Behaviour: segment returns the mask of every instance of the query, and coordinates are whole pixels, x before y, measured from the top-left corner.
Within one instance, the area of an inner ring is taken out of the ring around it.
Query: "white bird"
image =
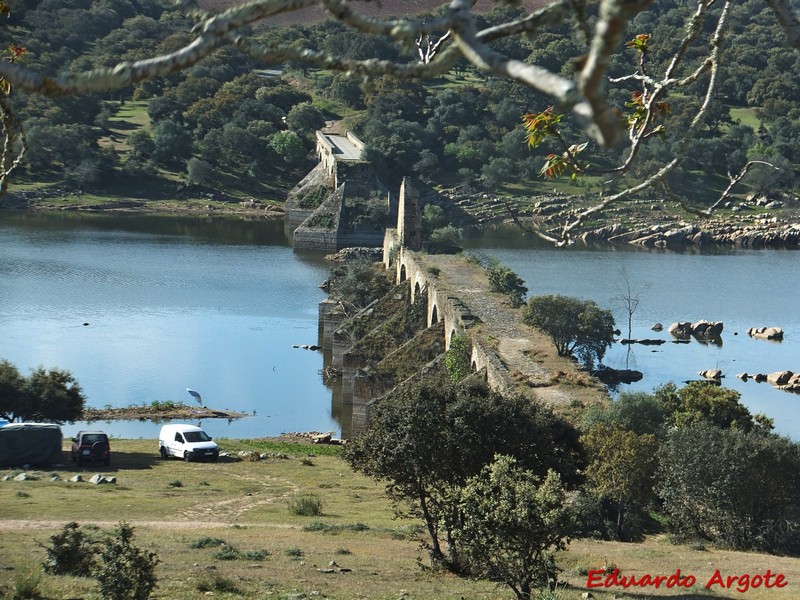
[[[196,391],[186,387],[186,391],[202,406],[202,399],[200,393]]]

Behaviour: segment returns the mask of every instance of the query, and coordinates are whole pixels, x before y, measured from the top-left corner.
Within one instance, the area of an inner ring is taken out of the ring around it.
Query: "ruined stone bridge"
[[[455,335],[468,335],[472,346],[471,367],[474,372],[484,372],[490,387],[502,392],[521,392],[552,405],[565,406],[577,399],[582,402],[597,402],[606,397],[605,390],[580,374],[571,382],[565,373],[576,374],[577,369],[572,361],[557,355],[550,339],[522,323],[520,309],[512,308],[506,295],[491,291],[485,269],[462,255],[434,255],[421,252],[421,214],[418,197],[407,178],[400,189],[397,228],[386,229],[383,246],[383,266],[394,274],[395,283],[408,283],[408,297],[411,304],[424,304],[425,326],[429,329],[439,326],[444,338],[442,346],[447,349]],[[334,332],[345,316],[334,317],[335,307],[329,302],[321,304],[320,317],[326,325],[322,341],[323,347],[332,351],[334,365],[349,367],[347,357],[349,342],[334,339]],[[344,369],[343,399],[354,398],[353,427],[357,428],[366,418],[366,409],[358,410],[355,405],[368,403],[372,398],[359,394],[356,369]],[[574,381],[582,381],[583,387],[574,386]]]

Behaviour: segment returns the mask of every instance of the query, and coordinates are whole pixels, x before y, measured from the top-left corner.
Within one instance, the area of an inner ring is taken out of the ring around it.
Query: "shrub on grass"
[[[225,546],[212,555],[215,559],[222,560],[236,560],[240,558],[240,554],[238,550],[231,546]]]
[[[257,550],[252,550],[244,552],[240,554],[240,558],[244,560],[261,561],[266,559],[270,554],[269,550],[263,549],[259,549]]]
[[[299,516],[322,516],[322,500],[316,495],[312,494],[308,494],[290,500],[289,505],[289,509],[292,514]]]
[[[87,577],[91,575],[94,554],[93,547],[95,542],[87,538],[76,522],[70,522],[63,527],[60,533],[50,536],[51,546],[46,548],[46,558],[43,566],[46,573],[57,575],[71,575],[81,577]]]
[[[228,545],[224,540],[217,538],[205,536],[196,540],[190,544],[190,548],[202,548],[222,546]]]
[[[11,593],[11,600],[32,600],[42,598],[39,588],[41,583],[42,574],[41,570],[35,567],[31,568],[15,575],[14,579],[13,590]],[[0,590],[0,598],[2,594]]]
[[[196,589],[200,592],[204,593],[211,592],[216,592],[238,594],[242,593],[233,580],[228,578],[217,575],[214,575],[210,577],[201,579],[196,585]]]
[[[148,600],[156,584],[155,567],[160,561],[155,553],[145,551],[132,544],[133,528],[122,522],[112,534],[99,543],[99,559],[92,574],[98,580],[101,596],[107,600]]]

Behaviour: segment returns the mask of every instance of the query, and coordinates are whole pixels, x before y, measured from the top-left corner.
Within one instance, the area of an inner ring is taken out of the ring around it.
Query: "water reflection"
[[[531,295],[560,294],[593,300],[613,312],[617,323],[627,323],[628,314],[617,301],[619,283],[626,275],[634,289],[644,285],[641,301],[633,317],[632,337],[638,339],[652,338],[675,342],[654,347],[614,344],[607,353],[603,363],[614,368],[632,368],[643,372],[643,379],[622,389],[649,391],[667,381],[682,382],[699,378],[698,371],[721,368],[725,376],[723,385],[741,392],[743,401],[753,413],[762,412],[774,418],[779,431],[800,440],[800,411],[796,410],[796,397],[774,388],[741,381],[734,376],[739,372],[766,373],[787,369],[800,369],[800,316],[796,308],[800,287],[800,264],[796,250],[738,250],[731,248],[672,250],[645,250],[632,246],[576,247],[557,251],[530,234],[525,235],[515,227],[492,227],[483,234],[473,232],[466,237],[465,248],[492,256],[511,268],[526,282]],[[657,323],[695,322],[701,319],[724,322],[724,332],[718,339],[673,339],[666,331],[654,332],[651,328]],[[766,344],[747,335],[748,328],[775,325],[783,328],[786,340],[783,345]]]
[[[279,221],[70,213],[32,214],[0,210],[0,354],[24,371],[42,364],[72,370],[84,388],[92,407],[116,406],[185,399],[185,387],[201,389],[207,405],[256,414],[240,421],[202,420],[202,427],[214,437],[253,437],[308,430],[331,431],[346,438],[363,418],[363,407],[343,402],[344,380],[324,381],[321,371],[331,362],[323,353],[291,348],[298,344],[319,344],[318,304],[326,295],[317,287],[327,276],[329,267],[319,255],[293,253]],[[725,374],[724,385],[740,391],[749,410],[774,417],[779,430],[800,440],[800,411],[796,411],[796,396],[765,385],[737,380],[737,372],[761,373],[800,368],[800,315],[795,307],[800,291],[800,266],[795,252],[783,250],[687,252],[620,247],[556,249],[514,228],[490,228],[483,236],[467,236],[466,248],[494,256],[517,272],[534,294],[563,294],[592,300],[614,312],[618,323],[627,322],[627,314],[614,302],[623,271],[634,285],[648,284],[633,320],[632,337],[664,340],[663,346],[613,345],[604,361],[609,367],[641,370],[644,378],[627,388],[647,391],[664,382],[697,379],[699,371],[720,367]],[[671,344],[669,334],[650,331],[654,322],[696,321],[702,319],[725,322],[724,343],[702,343],[694,338]],[[156,438],[159,424],[132,421],[101,424],[113,436]],[[748,328],[781,325],[786,335],[782,345],[749,337]],[[86,424],[63,428],[68,436]]]
[[[327,277],[328,267],[319,255],[292,253],[279,221],[242,222],[236,219],[201,219],[131,215],[35,214],[4,211],[0,213],[0,354],[25,371],[41,364],[73,371],[94,407],[148,404],[154,401],[185,401],[187,386],[200,388],[208,406],[257,414],[237,421],[203,420],[203,426],[213,437],[251,437],[275,435],[285,431],[340,431],[331,397],[320,376],[322,354],[291,347],[318,342],[317,305],[326,296],[317,286]],[[111,435],[156,438],[159,425],[151,422],[124,421],[102,424]],[[69,435],[86,424],[81,423],[63,429]]]

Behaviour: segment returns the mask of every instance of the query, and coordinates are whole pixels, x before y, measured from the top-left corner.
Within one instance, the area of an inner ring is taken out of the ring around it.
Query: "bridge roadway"
[[[361,149],[345,136],[331,133],[323,133],[322,136],[332,147],[333,154],[337,160],[354,161],[361,159]]]
[[[485,270],[457,255],[416,255],[430,270],[439,274],[431,278],[431,283],[439,292],[458,299],[469,313],[477,317],[480,323],[465,330],[472,338],[491,347],[507,370],[509,381],[509,388],[523,391],[549,404],[564,406],[576,400],[586,403],[602,402],[608,398],[604,387],[579,374],[571,376],[566,374],[576,374],[576,363],[569,358],[558,357],[551,339],[521,322],[521,309],[512,308],[505,295],[489,292],[489,285]]]

